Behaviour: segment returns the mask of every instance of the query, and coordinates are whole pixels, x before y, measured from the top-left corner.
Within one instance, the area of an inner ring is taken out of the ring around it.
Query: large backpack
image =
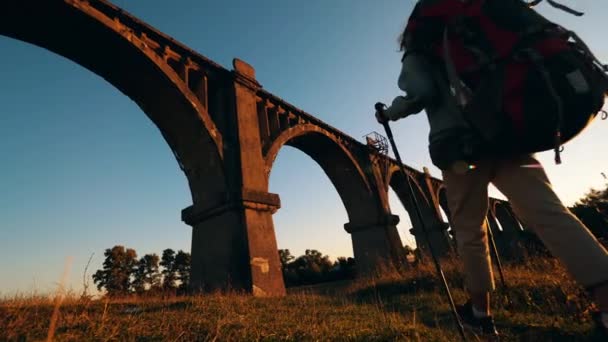
[[[601,64],[577,35],[548,20],[531,8],[543,0],[537,0],[527,3],[522,0],[420,0],[409,18],[404,35],[405,54],[415,52],[424,53],[439,69],[450,85],[452,92],[466,119],[484,148],[484,152],[493,155],[531,153],[554,149],[556,163],[561,163],[560,147],[581,132],[601,110],[608,87],[607,67]],[[549,0],[551,4],[576,15],[582,14]]]

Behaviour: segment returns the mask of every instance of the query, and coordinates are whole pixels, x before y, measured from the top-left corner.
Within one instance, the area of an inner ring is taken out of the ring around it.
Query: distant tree
[[[574,207],[569,208],[571,212],[579,218],[589,229],[597,238],[608,238],[608,218],[599,211],[597,207],[593,206],[585,205],[578,203],[573,206]]]
[[[163,267],[162,273],[163,277],[162,283],[162,287],[164,290],[168,290],[177,288],[177,284],[178,276],[176,271],[175,262],[175,251],[171,249],[165,249],[162,254],[160,265]]]
[[[304,255],[294,258],[288,249],[281,249],[279,252],[284,282],[287,287],[307,285],[324,282],[351,279],[356,276],[355,262],[354,258],[338,257],[335,262],[330,261],[329,257],[316,250],[307,249]]]
[[[117,245],[110,249],[106,249],[104,253],[105,259],[102,269],[97,271],[93,276],[94,282],[99,290],[105,289],[108,296],[123,296],[131,293],[131,279],[137,264],[137,255],[134,249],[127,249],[123,246]]]
[[[325,280],[333,266],[333,265],[328,256],[323,254],[316,250],[309,250],[307,249],[304,255],[297,258],[288,266],[297,273],[299,282],[301,284],[311,284],[320,282]]]
[[[281,249],[277,252],[279,252],[279,256],[283,278],[286,287],[295,286],[299,284],[299,276],[297,271],[293,265],[293,260],[296,258],[291,254],[289,249]]]
[[[596,237],[605,239],[608,238],[608,183],[605,189],[602,190],[592,189],[572,207],[569,208],[571,212],[575,214],[591,231]]]
[[[578,202],[575,206],[578,205],[594,208],[602,215],[606,218],[608,218],[608,183],[603,190],[592,189],[582,198]]]
[[[356,275],[355,259],[351,257],[345,258],[347,257],[338,257],[331,272],[333,275],[331,280],[337,280],[354,279]]]
[[[138,262],[138,263],[134,272],[133,273],[133,277],[131,285],[133,289],[136,293],[141,293],[145,292],[146,289],[144,277],[145,271],[145,262],[144,258],[141,258]]]
[[[295,259],[293,255],[292,256],[289,249],[279,249],[279,257],[281,264],[282,269],[286,269],[288,264]]]
[[[183,291],[187,290],[189,286],[190,282],[191,258],[191,254],[186,252],[179,250],[175,257],[174,268],[176,273],[176,277],[179,282],[179,289]]]
[[[318,266],[319,270],[322,272],[326,272],[331,269],[333,265],[331,261],[329,260],[329,256],[324,255],[320,252],[316,250],[310,250],[306,249],[304,257],[310,265],[314,265]]]
[[[137,267],[134,273],[133,281],[132,285],[135,292],[142,293],[147,290],[160,288],[161,282],[161,275],[159,269],[159,262],[160,260],[157,254],[147,254],[139,260]]]

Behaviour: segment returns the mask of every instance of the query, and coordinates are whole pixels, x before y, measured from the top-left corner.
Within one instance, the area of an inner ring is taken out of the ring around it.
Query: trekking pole
[[[436,270],[441,280],[452,311],[453,317],[458,327],[458,329],[463,341],[467,341],[465,334],[464,328],[460,320],[460,318],[456,310],[455,304],[445,277],[444,273],[433,249],[428,232],[424,223],[418,203],[413,191],[413,188],[398,151],[393,136],[392,131],[389,125],[388,121],[383,121],[382,124],[383,125],[398,163],[401,171],[405,179],[409,189],[409,192],[415,208],[417,217],[421,225],[422,231],[429,248],[429,250],[434,262]],[[384,110],[385,105],[381,103],[376,103],[375,109],[380,112]]]
[[[486,225],[488,233],[488,236],[490,240],[490,248],[495,260],[499,273],[503,287],[506,291],[507,287],[505,280],[501,261],[499,256],[494,237],[493,231],[489,223],[487,217],[486,219]]]
[[[499,273],[500,279],[501,277],[503,295],[507,302],[507,306],[510,307],[513,305],[508,295],[508,287],[506,283],[501,262],[496,245],[492,228],[491,227],[487,218],[486,219],[486,223],[488,234],[490,241],[490,248],[495,260]]]

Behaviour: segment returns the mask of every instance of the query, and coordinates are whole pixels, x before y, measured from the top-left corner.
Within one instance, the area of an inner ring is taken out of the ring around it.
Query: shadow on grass
[[[549,341],[556,341],[565,342],[574,341],[578,342],[583,341],[596,342],[605,341],[601,334],[593,329],[589,329],[585,332],[573,331],[565,331],[552,326],[533,326],[526,324],[516,324],[502,325],[500,324],[496,327],[501,331],[507,334],[507,339],[515,341],[528,341],[532,342]]]
[[[498,315],[496,322],[504,341],[604,341],[598,332],[593,329],[588,312],[590,303],[589,298],[581,288],[570,284],[562,279],[549,282],[537,282],[529,272],[520,276],[530,277],[519,281],[513,278],[509,288],[505,293],[500,286],[493,297],[494,306]],[[457,331],[440,278],[427,271],[415,276],[411,274],[407,277],[382,280],[360,280],[349,284],[327,284],[308,289],[316,295],[343,296],[360,305],[374,305],[385,311],[399,314],[409,320],[415,312],[417,321],[430,328],[448,329],[453,332]],[[466,296],[463,290],[464,278],[458,273],[448,270],[446,274],[455,302],[459,303],[465,300]]]
[[[160,302],[156,303],[144,305],[133,303],[117,304],[113,304],[114,307],[118,309],[118,313],[124,315],[136,314],[151,313],[167,311],[185,311],[193,307],[193,303],[187,300],[168,303]]]

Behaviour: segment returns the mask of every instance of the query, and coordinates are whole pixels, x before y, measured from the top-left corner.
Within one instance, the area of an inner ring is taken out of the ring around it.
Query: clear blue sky
[[[18,41],[0,37],[0,157],[0,295],[52,291],[61,274],[67,256],[74,257],[70,286],[80,289],[83,270],[90,255],[95,253],[90,271],[100,268],[104,249],[119,243],[136,249],[140,255],[168,248],[190,250],[191,228],[180,221],[180,210],[191,204],[187,182],[157,129],[134,103],[98,76],[66,59]],[[413,0],[334,0],[284,1],[116,0],[116,4],[224,66],[230,67],[233,56],[241,58],[256,67],[258,80],[268,90],[358,139],[370,131],[382,129],[374,122],[372,106],[378,100],[388,102],[399,93],[396,84],[400,61],[396,40],[413,5]],[[333,257],[353,255],[349,236],[342,228],[348,218],[337,193],[320,168],[302,152],[286,147],[280,153],[271,174],[271,191],[280,194],[283,206],[274,217],[279,246],[299,256],[307,248],[315,248]],[[608,144],[608,123],[597,120],[587,132],[565,148],[563,166],[553,166],[550,153],[540,154],[556,190],[567,204],[572,204],[591,187],[600,187],[605,183],[599,173],[608,171],[604,149]],[[582,19],[568,16],[542,5],[542,12],[577,31],[604,60],[608,61],[608,44],[603,40],[600,25],[608,8],[604,1],[568,1],[564,2],[587,11],[588,15]],[[424,116],[420,115],[394,125],[397,142],[405,162],[414,167],[430,166],[434,175],[440,175],[428,159],[427,142],[428,125]],[[391,196],[392,210],[403,218],[399,229],[403,242],[413,244],[408,234],[409,220],[396,198]]]

